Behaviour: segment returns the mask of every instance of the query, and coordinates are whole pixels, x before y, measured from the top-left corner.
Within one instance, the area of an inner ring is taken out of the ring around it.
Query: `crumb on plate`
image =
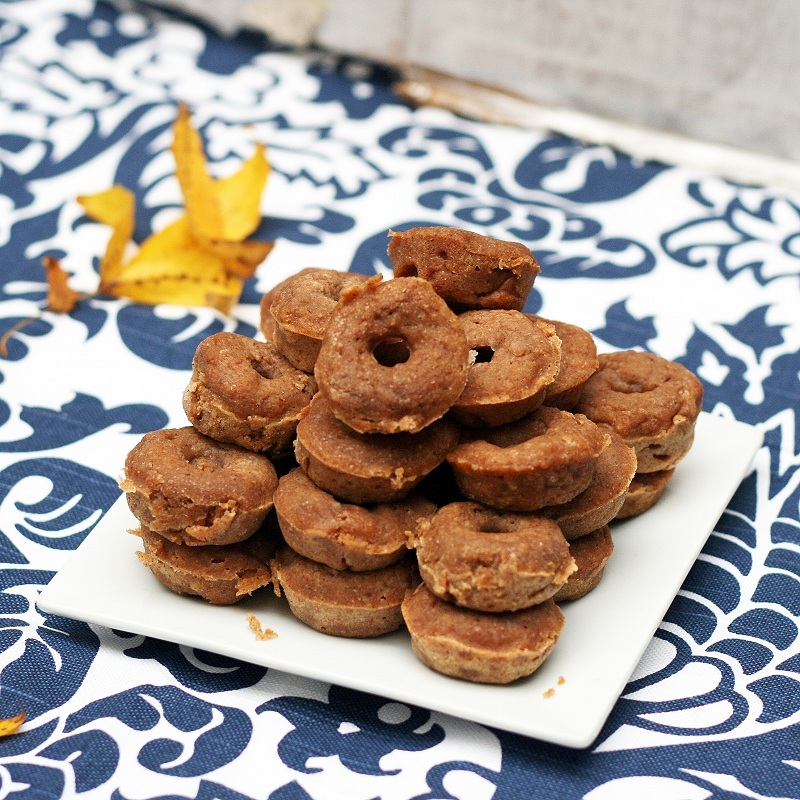
[[[275,638],[278,636],[276,632],[270,628],[263,628],[257,617],[251,613],[247,613],[247,620],[250,628],[255,634],[258,641],[263,641]]]

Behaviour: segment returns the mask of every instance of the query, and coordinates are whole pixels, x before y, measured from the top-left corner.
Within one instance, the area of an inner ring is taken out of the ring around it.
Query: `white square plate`
[[[644,515],[612,525],[615,548],[599,587],[582,599],[562,605],[567,624],[551,656],[535,674],[506,687],[473,684],[433,673],[415,658],[405,630],[372,640],[341,639],[316,632],[293,618],[284,602],[266,590],[236,606],[214,607],[198,599],[181,597],[164,588],[134,556],[141,540],[125,532],[138,526],[121,497],[40,595],[39,607],[46,612],[216,652],[245,661],[360,690],[555,743],[584,748],[594,741],[706,540],[745,475],[762,440],[760,432],[745,424],[703,413],[698,422],[694,447],[680,465],[657,506]],[[254,612],[263,626],[272,628],[279,637],[264,641],[257,640],[245,617]]]

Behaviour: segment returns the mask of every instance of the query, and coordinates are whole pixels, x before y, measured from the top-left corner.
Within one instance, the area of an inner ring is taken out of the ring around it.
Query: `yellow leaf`
[[[88,215],[97,221],[112,227],[112,233],[100,264],[101,282],[115,280],[122,269],[125,251],[133,236],[135,221],[135,196],[131,191],[120,185],[114,185],[111,189],[92,195],[79,196],[78,200]]]
[[[198,131],[193,128],[188,107],[181,102],[173,129],[173,139],[172,150],[176,166],[176,175],[182,191],[186,212],[192,231],[202,231],[203,235],[213,238],[222,238],[223,225],[220,206],[214,190],[214,182],[208,171],[201,137]]]
[[[203,242],[204,248],[220,257],[225,261],[227,269],[232,275],[244,279],[251,277],[255,272],[256,268],[261,264],[274,247],[275,242],[265,242],[249,240],[241,241],[217,241]]]
[[[231,241],[241,241],[254,232],[261,221],[260,201],[270,172],[270,167],[263,144],[257,143],[254,155],[242,164],[241,168],[234,174],[216,182],[215,187],[222,219],[222,230],[220,238]]]
[[[225,261],[218,256],[196,245],[190,247],[159,250],[154,246],[157,242],[151,242],[143,256],[141,251],[125,268],[123,276],[116,282],[104,285],[103,291],[116,296],[124,296],[139,302],[154,304],[167,303],[186,305],[207,305],[228,312],[238,300],[243,286],[241,279],[229,275]],[[155,233],[154,240],[160,235]]]
[[[10,718],[0,719],[0,737],[5,737],[17,733],[19,729],[24,722],[26,717],[25,712],[21,710],[20,714]]]
[[[47,297],[48,309],[57,313],[70,313],[81,298],[80,294],[69,287],[67,282],[70,275],[61,267],[59,260],[49,256],[45,256],[41,260],[47,271],[48,291]]]
[[[181,103],[175,123],[172,150],[176,164],[176,175],[180,184],[191,231],[198,240],[206,243],[220,241],[240,242],[255,231],[261,220],[260,202],[270,170],[264,145],[258,142],[254,153],[234,174],[216,181],[208,173],[206,160],[200,135],[192,126],[188,108]]]
[[[206,306],[214,308],[228,314],[240,298],[243,282],[234,278],[225,278],[218,282],[181,277],[170,278],[156,278],[146,281],[123,283],[114,286],[110,293],[116,296],[129,298],[137,302],[154,305],[165,303],[190,306]]]

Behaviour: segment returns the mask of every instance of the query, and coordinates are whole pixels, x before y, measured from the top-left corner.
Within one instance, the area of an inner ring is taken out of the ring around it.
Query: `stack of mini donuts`
[[[261,306],[263,342],[227,332],[211,336],[198,347],[183,404],[191,427],[148,433],[128,456],[122,484],[145,546],[139,557],[170,590],[229,604],[270,583],[299,619],[317,630],[337,636],[374,637],[406,625],[419,660],[438,672],[476,682],[506,683],[532,673],[552,651],[565,622],[557,603],[581,598],[598,584],[613,546],[608,522],[644,512],[660,498],[678,461],[688,452],[703,398],[700,381],[682,366],[649,353],[629,351],[598,356],[592,335],[577,326],[521,312],[540,268],[527,247],[453,228],[425,227],[391,234],[388,249],[395,276],[390,280],[318,268],[303,269],[264,296]]]

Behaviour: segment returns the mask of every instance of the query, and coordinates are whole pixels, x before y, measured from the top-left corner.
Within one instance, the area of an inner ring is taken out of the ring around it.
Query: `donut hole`
[[[505,284],[510,281],[514,281],[517,277],[512,270],[505,268],[494,268],[491,272],[491,278],[490,282],[491,288],[486,292],[482,292],[480,295],[489,294],[498,290]]]
[[[491,362],[495,352],[493,348],[489,346],[479,346],[472,349],[475,354],[475,358],[473,363],[477,364],[480,363],[487,363]]]
[[[511,532],[511,528],[499,518],[494,517],[478,520],[476,530],[480,533],[485,533],[489,534],[494,533],[506,533]]]
[[[379,365],[390,368],[403,363],[407,362],[411,355],[411,349],[408,343],[402,338],[394,337],[379,342],[372,348],[372,354]]]
[[[258,375],[266,380],[273,380],[276,376],[273,365],[261,361],[251,360],[250,365],[252,368]]]

